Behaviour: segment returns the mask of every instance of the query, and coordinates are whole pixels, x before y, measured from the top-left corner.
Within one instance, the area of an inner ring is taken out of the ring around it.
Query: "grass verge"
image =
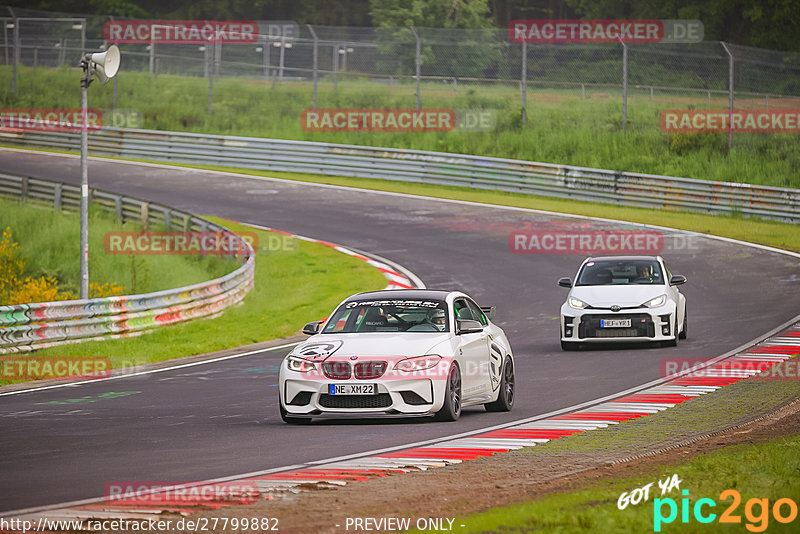
[[[131,232],[143,230],[137,221],[128,221],[124,224],[117,223],[113,215],[97,207],[91,207],[89,223],[89,264],[90,282],[102,285],[110,282],[124,287],[124,294],[146,293],[194,284],[225,275],[237,267],[236,261],[219,256],[131,255],[108,254],[104,248],[104,236],[110,232]],[[50,204],[29,201],[24,204],[15,199],[0,198],[0,230],[10,226],[14,240],[20,244],[20,252],[26,259],[26,276],[46,276],[55,278],[61,291],[79,294],[80,252],[80,220],[77,213],[55,212]],[[153,226],[152,231],[165,229]]]
[[[429,150],[500,157],[684,177],[800,188],[800,136],[792,133],[750,133],[734,135],[733,150],[729,152],[725,133],[669,134],[660,131],[660,112],[667,109],[727,109],[725,98],[655,96],[632,89],[629,96],[627,125],[623,129],[620,91],[589,88],[585,99],[574,89],[528,88],[528,122],[523,126],[517,86],[463,86],[455,92],[442,83],[422,83],[422,106],[477,111],[490,110],[496,114],[496,124],[490,131],[410,132],[324,132],[304,131],[300,119],[302,111],[312,106],[312,83],[288,82],[274,86],[258,78],[223,78],[214,80],[212,113],[208,114],[208,81],[202,78],[164,74],[154,78],[149,73],[125,71],[118,74],[117,110],[135,110],[142,119],[131,125],[123,121],[120,126],[186,132],[264,137]],[[76,70],[18,67],[18,96],[10,95],[11,66],[0,66],[0,103],[5,108],[78,108],[80,94],[75,88],[79,75]],[[319,83],[318,108],[414,108],[414,85],[406,82],[392,86],[363,79],[349,79],[335,84],[325,80]],[[90,87],[91,107],[111,110],[114,92],[109,88]],[[745,108],[761,108],[765,102],[739,98],[736,105]],[[769,106],[796,107],[797,99],[776,99]],[[105,124],[114,125],[113,114],[107,114]]]
[[[286,251],[265,252],[259,251],[256,258],[255,286],[240,305],[227,309],[221,316],[211,319],[203,319],[156,329],[142,336],[57,346],[37,352],[37,356],[93,356],[110,357],[114,369],[220,350],[266,340],[290,336],[308,321],[324,317],[344,298],[356,292],[384,288],[387,282],[380,272],[362,261],[340,253],[326,246],[299,240],[292,240]],[[266,242],[274,233],[257,230],[225,220],[208,217],[234,231],[251,231],[258,234],[259,242]]]

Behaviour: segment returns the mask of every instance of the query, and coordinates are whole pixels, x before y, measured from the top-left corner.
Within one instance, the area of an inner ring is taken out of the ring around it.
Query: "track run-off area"
[[[462,289],[484,306],[497,305],[496,321],[507,333],[516,357],[517,402],[511,413],[487,413],[481,408],[466,409],[456,423],[436,423],[423,419],[343,421],[323,420],[307,426],[284,425],[279,416],[277,402],[278,364],[291,347],[280,347],[198,365],[0,397],[0,415],[4,427],[0,441],[0,495],[4,496],[0,512],[40,507],[103,496],[104,486],[115,481],[195,481],[247,474],[433,440],[537,416],[624,391],[660,378],[664,358],[715,358],[756,339],[797,316],[800,297],[800,256],[737,242],[664,229],[647,229],[662,234],[663,254],[672,272],[689,278],[681,290],[688,298],[689,338],[675,347],[605,347],[562,353],[559,343],[558,312],[567,292],[555,283],[561,276],[573,276],[585,253],[514,253],[508,237],[515,232],[642,230],[640,225],[520,209],[226,173],[92,158],[89,165],[90,186],[154,201],[197,214],[212,215],[289,232],[381,256],[412,271],[431,289]],[[0,149],[0,168],[7,172],[80,184],[78,157]],[[83,398],[86,402],[63,402]]]

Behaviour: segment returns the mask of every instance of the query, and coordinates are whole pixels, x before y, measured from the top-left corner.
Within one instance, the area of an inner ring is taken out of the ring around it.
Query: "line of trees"
[[[736,44],[787,51],[800,51],[800,0],[475,0],[6,0],[9,6],[69,13],[103,14],[126,18],[294,20],[298,22],[334,26],[362,26],[395,27],[408,25],[451,28],[474,28],[505,27],[513,19],[699,19],[704,23],[706,40],[722,40]]]

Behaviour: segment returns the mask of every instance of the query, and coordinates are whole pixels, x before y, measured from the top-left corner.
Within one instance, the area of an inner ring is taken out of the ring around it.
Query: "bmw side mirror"
[[[565,278],[560,278],[558,281],[558,285],[562,287],[571,288],[572,286],[572,282],[570,278],[568,277],[563,277]]]
[[[457,320],[456,331],[457,335],[470,333],[474,333],[483,331],[483,325],[479,321],[466,319]]]
[[[303,328],[301,333],[308,335],[314,335],[318,334],[323,321],[314,321],[306,324]]]
[[[679,275],[672,275],[670,279],[670,285],[674,286],[679,285],[685,284],[687,280],[685,276]]]

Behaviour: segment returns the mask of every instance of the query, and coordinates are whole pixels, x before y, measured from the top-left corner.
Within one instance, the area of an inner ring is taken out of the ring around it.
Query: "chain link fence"
[[[515,102],[524,122],[526,109],[534,102],[569,99],[613,100],[621,102],[623,128],[627,119],[628,102],[649,101],[710,108],[747,107],[797,107],[800,90],[800,54],[765,50],[717,42],[638,44],[512,44],[505,29],[381,28],[310,26],[286,23],[281,26],[260,20],[258,36],[253,42],[173,44],[156,42],[120,45],[125,70],[209,78],[209,113],[213,98],[213,79],[220,77],[259,78],[271,84],[314,83],[313,99],[307,105],[316,108],[318,85],[333,90],[385,89],[386,100],[405,94],[418,107],[426,105],[426,98],[456,95],[469,90],[493,91],[506,95],[505,102]],[[114,17],[63,15],[7,7],[3,23],[1,63],[13,66],[12,95],[16,95],[16,65],[46,67],[77,66],[83,53],[104,48],[103,26]],[[288,28],[292,31],[274,32],[273,27]]]

